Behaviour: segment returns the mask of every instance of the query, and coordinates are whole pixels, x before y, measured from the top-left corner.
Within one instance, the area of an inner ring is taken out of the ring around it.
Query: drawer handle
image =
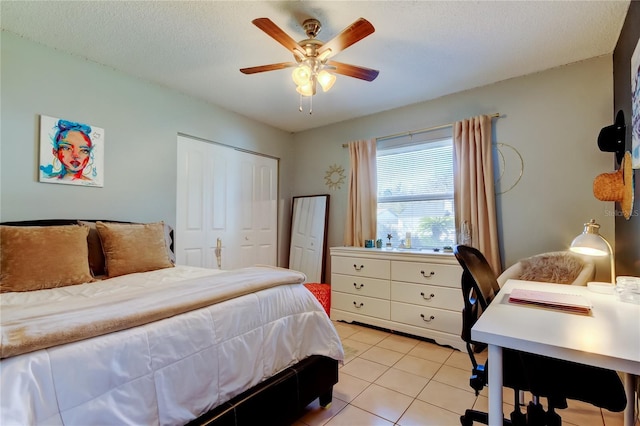
[[[354,301],[353,303],[356,308],[359,309],[363,307],[364,305],[365,304],[361,302],[359,305]]]
[[[364,267],[364,265],[360,265],[360,267],[358,267],[355,263],[353,266],[356,271],[359,271],[363,269]]]
[[[358,290],[362,289],[364,286],[364,285],[362,282],[358,287],[358,284],[357,283],[353,283],[354,287]]]
[[[434,296],[435,298],[435,294],[431,293],[427,298],[424,293],[425,292],[421,292],[420,294],[423,298],[425,300],[431,300]]]
[[[430,278],[434,276],[436,272],[432,271],[428,274],[429,275],[425,274],[424,270],[421,270],[421,272],[422,276],[426,278]]]
[[[423,321],[428,322],[430,322],[436,318],[432,315],[428,318],[430,319],[426,319],[424,314],[420,314],[420,317],[421,315]]]

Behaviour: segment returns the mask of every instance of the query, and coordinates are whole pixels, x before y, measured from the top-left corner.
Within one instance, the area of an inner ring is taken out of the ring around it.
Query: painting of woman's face
[[[40,153],[39,176],[40,182],[82,186],[103,187],[104,173],[104,129],[99,127],[76,121],[41,115],[40,120]]]
[[[53,151],[54,155],[58,158],[62,165],[67,169],[68,173],[65,177],[76,179],[83,179],[82,173],[90,159],[91,149],[91,141],[87,139],[85,135],[78,131],[70,131],[58,142],[58,149]]]

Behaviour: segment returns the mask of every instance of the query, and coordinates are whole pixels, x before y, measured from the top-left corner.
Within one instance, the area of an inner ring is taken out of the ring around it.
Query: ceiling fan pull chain
[[[304,99],[303,95],[299,95],[299,112],[303,112],[303,99]],[[311,96],[309,96],[309,113],[311,116],[313,107],[312,105],[312,101],[313,97]]]

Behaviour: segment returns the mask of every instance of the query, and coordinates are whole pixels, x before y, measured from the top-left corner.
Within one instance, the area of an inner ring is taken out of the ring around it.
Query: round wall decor
[[[344,173],[344,169],[341,165],[333,164],[327,170],[325,174],[325,183],[329,189],[340,189],[341,185],[344,184],[345,178]]]

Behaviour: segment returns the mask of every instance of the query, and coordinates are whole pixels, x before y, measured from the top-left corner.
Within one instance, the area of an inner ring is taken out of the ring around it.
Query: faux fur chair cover
[[[577,285],[585,285],[595,277],[595,267],[593,261],[588,258],[566,251],[560,251],[540,254],[519,261],[503,272],[498,278],[498,282],[501,287],[508,279],[518,279],[530,281],[552,282],[555,283]]]

